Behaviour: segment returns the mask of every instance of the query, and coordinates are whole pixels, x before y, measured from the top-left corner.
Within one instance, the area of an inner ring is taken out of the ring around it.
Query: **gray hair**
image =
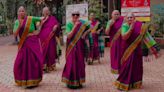
[[[22,9],[24,9],[26,11],[25,7],[24,6],[20,6],[18,9],[17,13],[18,15],[18,12]]]

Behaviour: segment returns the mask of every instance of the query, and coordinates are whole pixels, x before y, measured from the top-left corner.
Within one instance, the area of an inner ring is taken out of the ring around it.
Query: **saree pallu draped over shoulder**
[[[83,22],[83,21],[77,25],[73,27],[71,27],[73,32],[73,37],[71,38],[67,38],[66,56],[66,63],[63,71],[62,78],[62,82],[66,83],[66,85],[73,88],[77,88],[82,85],[85,81],[85,71],[84,54],[84,43],[85,41],[81,38],[86,29],[88,25],[88,22]]]
[[[145,35],[147,32],[147,27],[149,27],[145,24],[141,24],[143,23],[136,21],[134,27],[133,31],[131,35],[127,40],[123,40],[121,46],[123,46],[121,51],[122,51],[121,63],[121,67],[120,74],[116,82],[115,81],[115,86],[119,89],[126,91],[130,90],[131,89],[137,88],[141,88],[142,84],[143,70],[143,65],[142,52],[141,43],[145,38],[146,37]],[[127,25],[123,26],[124,27]],[[153,46],[152,44],[151,47]]]
[[[35,19],[35,17],[29,16],[27,16],[24,20],[22,25],[20,26],[19,30],[17,30],[19,34],[20,38],[20,42],[18,46],[18,51],[16,59],[14,65],[14,75],[15,83],[19,86],[27,87],[36,86],[41,82],[42,78],[42,65],[43,61],[40,42],[37,36],[36,35],[28,36],[29,30],[34,30],[36,29],[32,29],[34,25],[31,23],[34,23]]]
[[[98,59],[99,61],[100,57],[99,44],[99,34],[97,34],[97,30],[98,31],[100,26],[100,22],[96,20],[92,21],[91,20],[91,25],[92,29],[90,35],[89,34],[90,47],[89,56],[92,60],[92,61],[96,59]]]
[[[124,19],[125,18],[121,17],[120,18],[116,20],[116,21],[111,28],[110,33],[109,31],[110,41],[110,48],[111,46],[110,51],[110,56],[111,68],[111,72],[114,74],[118,74],[120,70],[120,65],[121,67],[120,63],[121,57],[121,51],[120,53],[121,49],[120,50],[121,46],[120,48],[121,44],[121,27],[123,23]],[[110,21],[109,21],[107,26],[107,30],[108,30],[110,23]]]
[[[53,16],[49,16],[47,20],[46,19],[45,23],[42,24],[41,30],[38,36],[40,37],[38,38],[40,38],[43,51],[44,65],[44,70],[47,72],[51,72],[49,71],[55,70],[57,55],[57,43],[56,38],[59,33],[59,30],[53,30],[54,26],[58,26],[58,22],[56,18]]]

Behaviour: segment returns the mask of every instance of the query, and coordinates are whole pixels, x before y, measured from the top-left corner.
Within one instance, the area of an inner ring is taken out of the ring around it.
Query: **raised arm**
[[[109,21],[108,21],[105,32],[106,35],[109,35],[110,32],[112,27],[115,22],[113,19]]]
[[[19,20],[16,20],[14,24],[13,32],[14,36],[17,36],[18,34],[18,30],[20,29],[20,25],[21,25],[19,22]]]
[[[133,29],[134,23],[130,25],[130,27],[128,27],[128,25],[123,24],[122,29],[121,27],[121,32],[122,38],[123,40],[127,40],[130,36],[133,31]]]
[[[77,26],[79,23],[76,23],[73,27],[73,24],[69,23],[67,25],[66,23],[66,28],[67,38],[70,38],[68,39],[72,38],[74,32],[73,31]]]
[[[37,23],[35,22],[39,22],[43,20],[43,17],[37,17],[33,16],[33,18],[32,16],[33,22]]]

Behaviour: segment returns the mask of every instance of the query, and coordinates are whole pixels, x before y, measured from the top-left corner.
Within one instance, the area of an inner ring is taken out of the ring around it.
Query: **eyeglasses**
[[[72,14],[72,16],[80,16],[80,14]]]

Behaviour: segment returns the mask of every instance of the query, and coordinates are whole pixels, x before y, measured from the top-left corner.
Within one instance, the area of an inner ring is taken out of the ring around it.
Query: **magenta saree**
[[[62,82],[66,83],[67,86],[73,88],[77,88],[81,86],[85,81],[85,70],[84,53],[84,44],[85,46],[84,42],[86,42],[81,37],[83,33],[86,29],[87,27],[88,29],[88,23],[84,21],[80,20],[80,24],[76,25],[73,29],[70,30],[73,31],[73,37],[71,38],[67,38],[67,42],[66,55],[66,63],[63,71],[62,78]]]
[[[121,34],[120,30],[121,31],[120,29],[123,23],[124,18],[122,17],[120,17],[120,18],[116,20],[116,21],[111,28],[110,32],[109,32],[111,48],[110,49],[110,54],[111,68],[111,72],[115,74],[118,74],[120,69],[120,62],[121,56],[120,49],[121,43],[121,39],[120,32]]]
[[[92,21],[91,20],[91,25],[92,29],[90,35],[92,37],[89,37],[90,41],[90,49],[89,56],[92,60],[92,61],[96,59],[98,59],[99,61],[100,57],[100,53],[99,49],[98,40],[99,34],[97,32],[100,27],[100,22],[96,20]]]
[[[51,71],[55,69],[57,54],[57,47],[56,36],[58,35],[59,31],[60,30],[56,30],[54,33],[53,28],[56,25],[58,25],[58,23],[55,17],[53,16],[49,16],[47,20],[42,24],[41,30],[39,34],[39,38],[40,38],[43,51],[44,65],[44,70],[47,72]]]
[[[15,81],[18,86],[22,86],[26,87],[37,86],[42,79],[42,63],[43,61],[40,42],[37,36],[36,35],[28,36],[30,30],[34,31],[33,27],[32,26],[34,22],[35,24],[35,18],[30,16],[29,16],[25,18],[23,22],[20,26],[19,30],[17,30],[21,40],[18,46],[19,48],[19,49],[14,65],[14,75]],[[24,40],[22,40],[23,38]]]
[[[128,39],[127,40],[123,40],[121,45],[122,47],[122,51],[121,49],[122,54],[121,61],[121,67],[120,74],[115,84],[115,86],[119,89],[126,91],[131,90],[129,89],[140,88],[142,85],[143,69],[143,62],[142,55],[141,42],[144,41],[144,40],[146,36],[147,26],[142,24],[143,23],[136,21],[138,22],[135,22],[134,28],[132,33]],[[127,28],[126,25],[128,24],[124,24],[122,28]],[[150,47],[154,45],[152,43],[152,45]]]

